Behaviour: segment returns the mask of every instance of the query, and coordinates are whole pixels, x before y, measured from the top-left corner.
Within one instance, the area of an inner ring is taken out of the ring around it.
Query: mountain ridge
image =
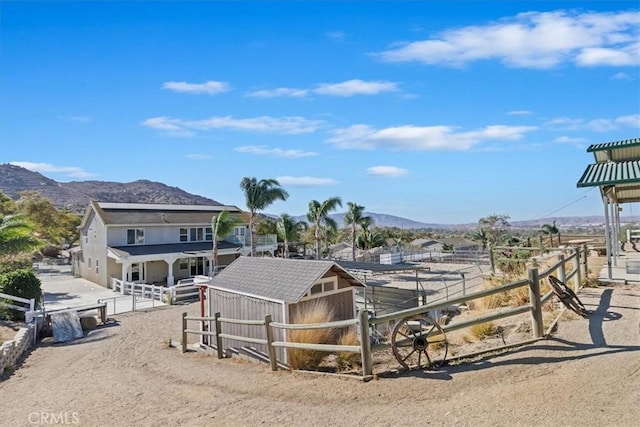
[[[143,179],[127,183],[93,180],[84,181],[58,182],[41,174],[16,165],[0,164],[0,190],[16,201],[22,191],[35,191],[52,202],[56,207],[82,213],[92,199],[105,202],[182,204],[189,205],[201,204],[210,205],[221,205],[221,203],[212,199],[189,193],[177,187],[171,187],[165,184]],[[405,229],[477,229],[477,222],[457,224],[427,223],[385,213],[365,212],[364,214],[372,217],[375,226]],[[590,216],[550,217],[542,219],[511,221],[512,226],[520,228],[538,228],[544,224],[550,224],[555,221],[558,227],[573,226],[604,225],[604,216]],[[329,214],[339,225],[344,226],[344,213]],[[620,218],[623,222],[640,221],[640,216]],[[297,221],[306,220],[306,215],[292,216]],[[266,214],[273,218],[278,216]]]

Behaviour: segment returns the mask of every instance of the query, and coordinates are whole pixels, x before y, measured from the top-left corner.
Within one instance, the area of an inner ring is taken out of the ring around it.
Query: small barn
[[[294,323],[297,315],[315,301],[321,299],[334,309],[334,320],[352,319],[356,316],[355,295],[356,288],[364,286],[362,282],[333,261],[273,258],[239,257],[212,279],[207,290],[208,308],[211,315],[218,312],[225,318],[252,320],[262,320],[270,313],[274,322]],[[232,335],[263,339],[267,336],[264,327],[233,324],[224,324],[223,332]],[[225,339],[223,343],[224,348],[246,346],[246,343]],[[282,330],[276,330],[275,340],[285,340]],[[285,349],[279,349],[278,359],[284,361],[286,357]],[[258,350],[266,353],[267,349],[260,345],[250,344]]]

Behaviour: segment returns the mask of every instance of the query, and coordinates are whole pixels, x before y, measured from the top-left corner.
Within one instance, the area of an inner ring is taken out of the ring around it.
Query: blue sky
[[[585,152],[590,144],[640,137],[640,15],[637,1],[423,2],[230,2],[1,2],[0,163],[15,163],[62,182],[91,179],[125,182],[146,178],[227,203],[245,207],[239,183],[243,176],[278,179],[291,197],[268,208],[267,213],[306,214],[308,202],[336,196],[365,206],[367,211],[403,216],[423,222],[452,223],[474,222],[493,213],[508,214],[512,220],[537,219],[549,216],[600,215],[603,210],[598,190],[576,189],[576,183],[593,156]],[[632,214],[640,214],[636,203]]]

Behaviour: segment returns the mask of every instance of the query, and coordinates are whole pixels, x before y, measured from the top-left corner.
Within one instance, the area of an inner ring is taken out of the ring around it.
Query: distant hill
[[[375,226],[382,227],[395,227],[403,229],[441,228],[449,228],[455,226],[442,224],[433,224],[420,222],[405,218],[387,214],[368,212],[364,212],[363,216],[368,216],[372,217]],[[328,215],[335,220],[340,228],[344,227],[344,219],[345,213],[337,213]],[[306,215],[300,215],[293,218],[297,221],[307,221]]]
[[[65,183],[61,183],[40,174],[21,167],[9,164],[0,164],[0,190],[16,201],[23,190],[35,191],[52,202],[57,207],[82,213],[91,199],[106,202],[178,204],[193,205],[197,204],[210,205],[220,205],[221,203],[211,199],[189,193],[177,187],[171,187],[161,183],[145,180],[140,180],[128,183],[123,183],[103,181],[76,181]]]

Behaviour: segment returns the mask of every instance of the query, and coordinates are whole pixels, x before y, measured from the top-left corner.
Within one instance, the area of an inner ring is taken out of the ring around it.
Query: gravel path
[[[281,371],[272,374],[266,366],[232,359],[221,360],[195,353],[181,354],[176,348],[167,348],[166,340],[180,337],[180,313],[186,310],[196,315],[197,304],[118,315],[114,325],[96,330],[83,339],[67,344],[41,344],[29,354],[20,367],[0,382],[1,425],[14,426],[41,424],[63,415],[68,423],[90,426],[223,425],[360,425],[383,426],[412,425],[515,425],[624,426],[635,425],[640,417],[640,310],[640,287],[586,288],[580,295],[589,308],[597,311],[588,319],[562,319],[554,338],[501,355],[435,372],[416,372],[367,382]]]

